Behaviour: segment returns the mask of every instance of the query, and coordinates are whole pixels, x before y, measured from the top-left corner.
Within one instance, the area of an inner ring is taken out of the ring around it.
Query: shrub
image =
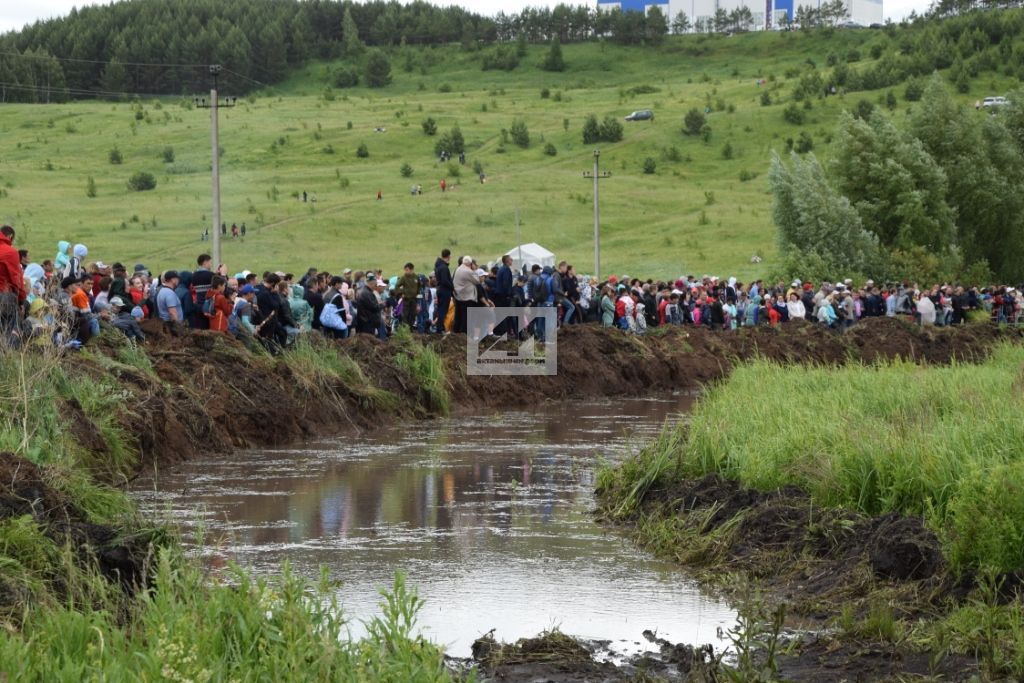
[[[864,98],[858,101],[852,114],[857,118],[865,120],[865,121],[869,119],[874,110],[874,104]]]
[[[740,171],[739,176],[740,182],[747,182],[757,177],[757,173],[751,172],[745,169]]]
[[[400,172],[403,177],[407,178],[412,176],[414,172],[413,168],[408,163],[404,163],[401,167]]]
[[[691,108],[684,117],[684,133],[688,135],[699,135],[706,122],[705,115],[696,108]]]
[[[437,126],[436,122],[433,118],[429,117],[423,121],[421,125],[423,131],[426,135],[431,136],[435,135],[437,131]]]
[[[481,62],[482,70],[498,70],[513,71],[519,64],[519,56],[514,48],[510,46],[500,45],[492,51],[484,54]]]
[[[545,146],[544,153],[549,156],[557,156],[557,150],[554,144],[549,141]]]
[[[656,170],[656,160],[651,157],[647,157],[643,163],[643,174],[654,174]]]
[[[700,136],[703,142],[709,143],[712,135],[712,130],[710,126],[705,124],[700,131]]]
[[[805,120],[805,115],[803,110],[794,103],[792,103],[786,107],[783,112],[783,117],[786,122],[796,125],[802,125]]]
[[[860,61],[861,55],[859,51],[855,49],[851,49],[846,56],[846,61],[849,63]]]
[[[95,198],[97,195],[97,190],[95,181],[92,176],[88,176],[87,180],[86,191],[86,196],[89,198]]]
[[[729,160],[733,159],[734,155],[734,150],[732,146],[730,141],[727,141],[722,150],[722,155],[723,159]]]
[[[448,93],[452,92],[452,86],[447,83],[443,83],[438,88],[439,92],[444,93]]]
[[[550,96],[550,89],[546,87],[540,91],[540,95],[541,99],[548,99]]]
[[[165,163],[173,163],[175,160],[175,154],[173,148],[169,146],[165,146],[162,152],[162,158]]]
[[[122,164],[123,160],[122,154],[117,147],[110,150],[108,157],[110,165],[111,164],[117,165]]]
[[[522,148],[528,148],[530,144],[529,132],[525,121],[521,119],[514,120],[510,129],[510,135],[513,143]]]
[[[666,161],[678,163],[682,160],[681,154],[678,148],[674,146],[663,149],[663,157]]]
[[[582,130],[584,144],[593,144],[600,141],[600,130],[596,116],[591,114],[587,116]]]
[[[541,65],[542,70],[552,72],[559,72],[564,71],[566,67],[559,40],[556,35],[552,41],[550,49]]]
[[[322,153],[326,154],[331,155],[335,153],[335,150],[331,144],[327,144],[321,149]]]
[[[916,79],[912,79],[907,82],[904,92],[904,98],[908,101],[914,102],[920,100],[924,92],[924,88],[920,80]]]
[[[391,64],[384,52],[378,49],[372,49],[368,55],[365,70],[365,76],[366,84],[372,88],[379,88],[387,85],[392,81],[391,70]]]
[[[623,124],[615,117],[608,115],[603,120],[600,127],[600,136],[603,141],[608,142],[617,142],[623,139]]]
[[[771,106],[772,102],[771,94],[767,90],[762,92],[760,98],[760,102],[761,106]]]
[[[814,146],[812,137],[805,131],[801,131],[794,146],[795,152],[802,154],[812,151]]]
[[[361,143],[357,149],[356,154],[357,158],[369,158],[369,152],[367,147],[365,143]]]
[[[450,154],[457,155],[465,151],[465,144],[463,135],[459,127],[456,125],[447,133],[440,136],[437,141],[434,149],[435,155],[439,156],[442,151],[446,151]]]
[[[139,171],[132,175],[127,183],[130,190],[137,191],[146,191],[155,189],[157,183],[155,177],[151,173]]]
[[[342,67],[335,73],[333,81],[335,87],[342,88],[348,88],[355,87],[359,82],[359,72],[353,67]]]
[[[474,174],[479,175],[483,173],[484,169],[482,163],[478,160],[474,160],[472,167],[473,167]]]

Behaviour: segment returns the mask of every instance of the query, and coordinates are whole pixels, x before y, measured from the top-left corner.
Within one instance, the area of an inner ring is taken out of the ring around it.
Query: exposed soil
[[[513,644],[498,643],[489,635],[475,641],[472,647],[472,661],[459,663],[474,665],[486,680],[531,683],[545,682],[574,683],[668,680],[690,683],[709,683],[728,680],[722,674],[720,659],[709,646],[697,647],[671,644],[645,631],[646,638],[658,647],[657,651],[630,658],[625,661],[613,662],[605,650],[606,643],[581,641],[556,631],[544,633],[536,637],[521,639]]]
[[[398,397],[389,415],[366,405],[358,391],[343,385],[309,391],[293,377],[287,362],[249,353],[242,345],[222,334],[195,331],[182,337],[169,337],[158,324],[146,320],[146,350],[156,375],[122,364],[113,371],[134,396],[118,419],[140,454],[140,469],[152,462],[175,462],[235,447],[279,445],[315,436],[371,427],[397,417],[428,417],[436,414],[421,401],[415,379],[398,363],[399,345],[363,335],[346,340],[318,342],[337,345],[359,364],[369,383]],[[936,363],[983,357],[998,340],[1024,338],[1024,332],[982,325],[953,328],[922,329],[898,320],[884,318],[864,321],[844,335],[802,322],[723,333],[701,328],[671,328],[640,338],[590,324],[559,329],[557,376],[544,377],[467,376],[466,371],[466,337],[461,335],[419,337],[417,343],[427,344],[443,358],[453,411],[469,411],[489,407],[514,407],[573,396],[611,396],[693,389],[727,376],[735,363],[757,357],[786,362],[833,364],[855,359],[903,358]],[[102,434],[77,419],[76,437],[89,451],[104,452]],[[93,350],[116,358],[119,342],[116,336],[102,335]],[[81,355],[72,362],[81,372],[103,374],[110,372]]]
[[[636,515],[677,520],[681,528],[677,560],[712,573],[739,572],[755,579],[759,589],[766,591],[771,601],[787,604],[790,615],[804,625],[827,626],[845,607],[856,619],[882,603],[897,618],[928,617],[963,599],[971,587],[971,578],[957,579],[949,570],[936,535],[918,518],[889,514],[875,517],[814,505],[804,491],[794,487],[765,492],[750,489],[714,473],[702,478],[652,486]],[[842,639],[821,635],[797,641],[792,653],[779,659],[780,672],[786,680],[813,681],[875,681],[909,676],[940,675],[947,680],[967,680],[979,669],[974,658],[952,656],[936,663],[927,655],[875,639]]]
[[[68,495],[53,487],[48,480],[45,470],[25,459],[11,453],[0,453],[0,524],[25,515],[30,516],[46,536],[59,548],[69,547],[73,550],[75,562],[82,567],[89,565],[98,567],[102,575],[112,582],[117,582],[130,594],[143,583],[145,566],[152,552],[149,540],[143,537],[123,538],[117,528],[90,522],[85,514]],[[25,588],[0,575],[0,608],[29,603],[29,597]],[[50,577],[57,592],[61,593],[60,575]]]

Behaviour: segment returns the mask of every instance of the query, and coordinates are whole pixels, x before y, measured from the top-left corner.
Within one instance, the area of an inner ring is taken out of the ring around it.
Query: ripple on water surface
[[[425,634],[465,657],[474,638],[495,628],[497,637],[511,641],[556,626],[573,636],[610,641],[619,653],[638,650],[644,628],[675,642],[716,642],[716,629],[733,625],[736,616],[723,602],[702,594],[684,573],[637,550],[631,543],[593,521],[595,471],[599,457],[614,460],[654,436],[692,403],[692,396],[675,396],[662,400],[550,403],[535,412],[506,412],[400,425],[366,435],[319,441],[298,447],[238,452],[187,463],[141,483],[135,492],[145,509],[174,517],[188,530],[200,525],[221,542],[203,552],[232,558],[260,573],[275,573],[284,559],[311,577],[325,564],[342,583],[341,600],[355,632],[361,632],[359,621],[378,614],[379,588],[390,585],[396,571],[403,571],[426,603],[419,620]]]

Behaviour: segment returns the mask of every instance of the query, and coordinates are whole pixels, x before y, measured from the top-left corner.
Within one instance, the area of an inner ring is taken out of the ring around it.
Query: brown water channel
[[[555,626],[576,637],[607,641],[614,652],[631,653],[643,648],[642,630],[649,629],[672,642],[717,643],[717,629],[733,625],[736,616],[724,602],[705,595],[678,569],[656,560],[593,521],[595,475],[599,457],[614,460],[657,434],[667,419],[675,421],[694,399],[684,395],[665,400],[547,403],[538,412],[504,412],[398,425],[366,435],[314,442],[291,448],[242,451],[186,463],[141,481],[134,493],[148,512],[177,520],[188,532],[200,525],[217,541],[202,550],[216,559],[230,558],[260,573],[275,574],[286,559],[299,571],[314,578],[323,564],[342,582],[341,601],[355,634],[362,632],[360,621],[378,613],[379,588],[391,585],[395,571],[403,571],[426,603],[419,620],[424,633],[456,656],[468,656],[471,641],[494,628],[496,637],[511,641]]]

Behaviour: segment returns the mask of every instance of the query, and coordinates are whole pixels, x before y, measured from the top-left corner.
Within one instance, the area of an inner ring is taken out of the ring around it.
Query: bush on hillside
[[[684,133],[688,135],[699,135],[706,122],[705,116],[696,108],[691,108],[684,117]]]
[[[510,135],[513,143],[522,148],[528,148],[530,144],[530,138],[527,126],[523,118],[514,120],[510,129]]]
[[[336,88],[348,88],[358,86],[359,78],[359,73],[354,67],[342,67],[335,73],[333,82]]]
[[[429,117],[423,121],[421,125],[423,131],[426,135],[431,136],[435,135],[437,131],[437,126],[436,121],[432,118]]]
[[[383,87],[391,83],[392,78],[391,73],[391,64],[384,52],[378,49],[372,49],[367,58],[365,70],[365,78],[367,86],[374,88],[378,88]]]
[[[123,156],[119,149],[115,147],[109,152],[108,157],[109,163],[114,165],[118,165],[122,164],[123,160]]]
[[[456,125],[448,132],[441,135],[436,142],[434,150],[436,156],[440,156],[441,152],[444,151],[452,155],[457,155],[465,152],[465,143],[463,135],[460,128]]]
[[[365,143],[361,143],[357,149],[356,154],[357,158],[369,158],[369,153],[367,145]]]
[[[600,136],[603,141],[608,142],[617,142],[622,140],[623,136],[623,126],[616,117],[609,115],[603,119],[600,128]]]
[[[155,189],[157,183],[153,174],[140,171],[131,176],[127,184],[129,189],[135,191],[146,191]]]

